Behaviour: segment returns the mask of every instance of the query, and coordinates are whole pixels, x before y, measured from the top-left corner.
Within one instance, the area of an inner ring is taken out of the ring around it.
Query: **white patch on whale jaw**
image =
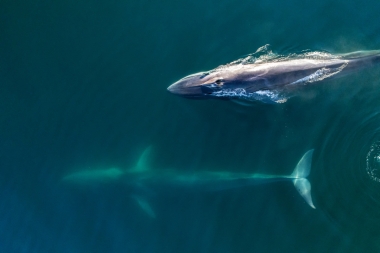
[[[216,97],[223,97],[233,99],[239,99],[247,101],[259,101],[265,103],[285,103],[289,97],[286,96],[276,91],[266,90],[261,90],[254,92],[248,92],[243,88],[238,88],[234,89],[223,89],[212,93],[209,95]]]

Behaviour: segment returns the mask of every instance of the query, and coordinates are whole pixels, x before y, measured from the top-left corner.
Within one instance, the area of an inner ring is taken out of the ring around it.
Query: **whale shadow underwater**
[[[260,174],[238,173],[227,171],[202,171],[188,172],[179,170],[167,169],[154,169],[149,166],[149,156],[152,151],[152,147],[148,146],[141,155],[135,167],[124,170],[117,168],[112,168],[89,170],[81,170],[68,174],[62,178],[62,182],[66,184],[87,187],[102,185],[121,183],[129,189],[130,196],[141,208],[147,215],[153,218],[156,217],[155,212],[147,200],[146,195],[157,195],[157,194],[183,190],[190,191],[200,191],[204,192],[211,191],[221,191],[235,188],[246,187],[254,185],[286,181],[293,183],[293,184],[300,195],[311,208],[315,209],[312,199],[311,192],[311,184],[307,178],[311,169],[312,158],[314,150],[312,149],[306,152],[299,161],[292,173],[288,175],[280,175]]]

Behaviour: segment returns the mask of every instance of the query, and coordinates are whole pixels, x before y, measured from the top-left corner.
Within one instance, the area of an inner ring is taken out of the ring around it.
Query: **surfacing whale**
[[[220,66],[215,69],[190,75],[183,78],[169,86],[167,90],[172,93],[186,98],[205,99],[210,98],[231,100],[243,104],[246,102],[283,103],[289,98],[295,95],[296,91],[299,86],[324,80],[327,78],[339,77],[375,64],[380,63],[380,50],[354,52],[345,54],[335,55],[323,52],[310,52],[285,56],[277,55],[268,50],[268,44],[253,54],[225,65]]]
[[[224,171],[210,171],[186,172],[179,170],[173,170],[169,169],[165,170],[157,170],[149,168],[148,163],[148,157],[152,147],[148,147],[141,156],[136,166],[127,170],[123,170],[116,168],[92,170],[81,170],[67,175],[62,178],[63,183],[86,186],[90,186],[102,184],[110,184],[121,183],[130,189],[129,193],[131,198],[136,201],[143,211],[153,218],[156,216],[154,211],[146,199],[147,195],[172,192],[184,190],[193,191],[218,191],[247,186],[273,182],[286,181],[292,182],[299,193],[309,206],[315,209],[311,195],[311,185],[307,178],[310,172],[313,152],[314,150],[307,151],[300,160],[294,170],[290,175],[277,175],[259,174],[239,173]]]

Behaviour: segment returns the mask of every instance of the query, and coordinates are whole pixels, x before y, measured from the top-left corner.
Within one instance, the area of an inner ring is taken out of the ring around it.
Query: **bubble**
[[[373,181],[380,182],[380,141],[378,141],[374,143],[371,146],[366,158],[366,165],[367,165],[366,169],[367,173]]]

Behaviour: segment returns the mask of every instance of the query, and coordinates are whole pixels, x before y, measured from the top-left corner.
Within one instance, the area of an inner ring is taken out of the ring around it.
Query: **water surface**
[[[138,1],[18,1],[3,1],[0,5],[0,139],[0,181],[1,193],[0,252],[332,252],[378,252],[380,247],[379,143],[380,135],[379,101],[380,69],[376,67],[336,80],[327,80],[304,90],[304,94],[279,105],[258,104],[252,107],[244,107],[225,101],[207,100],[203,101],[187,100],[169,94],[166,89],[170,84],[188,74],[211,69],[254,52],[263,45],[270,44],[274,52],[288,54],[304,50],[323,51],[336,54],[360,50],[380,50],[379,2],[331,1],[306,2],[294,0],[290,1],[168,1],[164,2]],[[127,168],[135,165],[141,152],[150,144],[156,149],[150,161],[153,168],[168,168],[187,171],[222,170],[254,173],[289,174],[303,154],[311,148],[315,149],[310,179],[316,210],[311,209],[298,195],[291,184],[282,183],[242,188],[221,192],[175,194],[154,197],[151,201],[157,215],[156,219],[149,218],[119,184],[80,190],[63,185],[60,178],[78,169]]]

